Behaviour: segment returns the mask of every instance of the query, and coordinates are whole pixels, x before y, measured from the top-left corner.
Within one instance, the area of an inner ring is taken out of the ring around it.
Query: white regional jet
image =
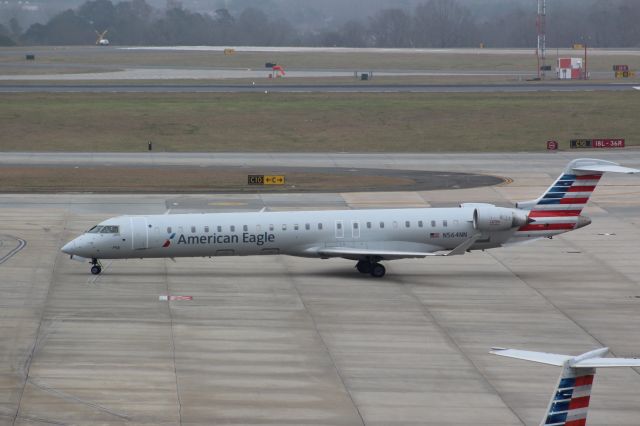
[[[499,348],[493,348],[490,353],[497,355],[562,367],[562,372],[552,395],[545,415],[539,426],[585,426],[596,368],[615,367],[640,367],[640,359],[634,358],[603,358],[609,352],[608,348],[601,348],[576,356]]]
[[[640,172],[608,161],[589,159],[578,159],[569,163],[565,170],[541,197],[532,201],[518,203],[515,208],[498,207],[491,204],[466,203],[454,208],[381,209],[279,212],[266,212],[121,216],[106,220],[62,247],[62,251],[79,260],[91,260],[91,274],[101,274],[100,259],[202,257],[223,256],[274,255],[282,254],[301,257],[324,258],[338,257],[354,260],[358,271],[376,277],[384,277],[385,267],[378,262],[396,259],[460,255],[470,250],[483,250],[544,237],[548,238],[591,224],[590,219],[580,214],[604,172],[632,173]]]

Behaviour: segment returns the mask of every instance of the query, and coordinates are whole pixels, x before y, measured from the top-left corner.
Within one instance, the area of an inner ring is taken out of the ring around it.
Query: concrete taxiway
[[[529,83],[497,84],[477,84],[473,85],[461,84],[442,85],[422,84],[379,84],[375,85],[363,84],[289,84],[285,85],[219,84],[173,84],[169,83],[155,84],[141,84],[135,83],[125,84],[99,83],[83,84],[77,83],[43,84],[4,83],[0,87],[0,93],[36,93],[40,92],[55,93],[262,93],[266,92],[275,93],[514,93],[537,92],[578,92],[601,91],[614,92],[639,90],[637,84],[613,83],[557,83],[551,84]]]
[[[148,424],[271,424],[378,425],[401,424],[465,425],[537,425],[559,374],[558,369],[487,355],[490,345],[576,354],[605,345],[617,356],[640,356],[640,264],[637,251],[640,231],[640,176],[607,176],[597,188],[585,213],[593,217],[592,225],[560,237],[522,246],[438,259],[388,262],[388,275],[380,280],[360,276],[349,261],[271,257],[109,261],[98,278],[88,274],[88,265],[72,261],[58,251],[61,245],[98,221],[116,214],[273,209],[346,208],[455,205],[458,201],[483,201],[505,204],[538,196],[574,154],[448,155],[426,156],[295,154],[283,157],[225,154],[248,163],[266,161],[346,167],[378,167],[496,173],[514,179],[509,185],[470,189],[391,193],[194,195],[98,195],[94,194],[0,195],[0,303],[2,315],[0,341],[0,424]],[[589,419],[591,425],[637,425],[640,414],[640,371],[626,368],[597,372]],[[634,167],[640,166],[640,151],[629,151],[598,155]],[[215,157],[184,155],[173,161],[209,161]],[[192,296],[192,300],[159,301],[165,295]],[[106,161],[104,156],[87,156],[84,161]]]

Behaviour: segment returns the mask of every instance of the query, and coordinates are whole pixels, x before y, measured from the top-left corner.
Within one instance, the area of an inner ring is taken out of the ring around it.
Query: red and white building
[[[557,73],[557,77],[562,80],[572,80],[583,79],[584,77],[583,58],[559,58],[556,71]]]

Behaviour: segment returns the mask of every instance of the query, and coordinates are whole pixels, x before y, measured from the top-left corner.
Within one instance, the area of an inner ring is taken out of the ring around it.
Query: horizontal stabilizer
[[[581,166],[573,167],[572,169],[573,171],[586,172],[609,173],[622,173],[627,174],[640,173],[640,170],[611,164],[612,165],[605,165],[599,164],[601,165]]]
[[[640,367],[640,358],[591,358],[577,363],[572,365],[572,367],[583,368],[595,368],[618,367]]]
[[[570,162],[565,169],[565,173],[574,173],[578,172],[595,173],[627,173],[625,174],[634,173],[640,173],[640,170],[621,166],[617,163],[609,161],[596,159],[582,158],[584,159],[577,159]]]
[[[564,365],[566,362],[574,357],[567,355],[530,351],[511,349],[492,349],[489,353],[511,358],[520,359],[535,362],[551,365],[560,366]]]
[[[566,364],[573,368],[628,367],[640,367],[640,358],[605,358],[601,356],[608,353],[608,348],[602,348],[594,350],[578,356],[565,355],[541,352],[528,351],[512,349],[494,348],[489,352],[492,354],[546,364],[550,365],[561,366]]]

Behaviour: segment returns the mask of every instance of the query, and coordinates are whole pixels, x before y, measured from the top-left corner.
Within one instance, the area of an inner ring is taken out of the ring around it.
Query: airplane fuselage
[[[473,208],[420,208],[416,209],[389,209],[232,213],[123,216],[103,221],[99,226],[104,232],[89,231],[71,242],[75,254],[83,257],[104,259],[252,255],[264,255],[283,254],[308,257],[322,257],[317,248],[346,247],[369,250],[397,250],[417,252],[429,252],[452,249],[475,234]],[[507,241],[514,231],[491,232],[475,243],[471,249],[481,249],[497,247]]]

